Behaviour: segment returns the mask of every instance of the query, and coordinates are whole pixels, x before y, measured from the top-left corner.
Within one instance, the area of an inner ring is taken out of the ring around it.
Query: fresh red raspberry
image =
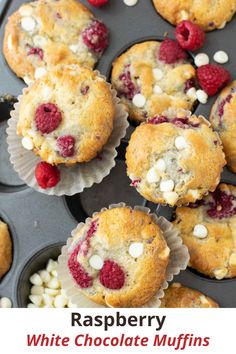
[[[193,23],[193,22],[186,20],[184,20],[180,22],[176,28],[175,32],[175,36],[179,44],[183,49],[187,50],[194,51],[201,48],[203,46],[205,39],[205,33],[198,25]]]
[[[44,53],[42,49],[37,47],[36,48],[32,47],[31,46],[30,50],[29,50],[27,55],[38,55],[41,60],[43,60],[44,56]]]
[[[93,281],[92,277],[88,274],[82,266],[77,260],[77,256],[80,250],[81,244],[78,244],[73,251],[68,261],[68,266],[71,274],[78,285],[82,288],[87,288],[92,286],[92,281]]]
[[[103,267],[100,272],[99,277],[101,284],[105,287],[109,289],[116,289],[116,290],[120,289],[124,286],[125,280],[125,275],[123,271],[119,265],[113,261],[111,260],[106,260],[104,263]]]
[[[180,46],[177,41],[167,38],[161,43],[159,51],[159,60],[163,61],[168,64],[172,64],[176,62],[181,59],[185,59],[187,58],[187,54],[186,53]]]
[[[54,131],[60,124],[62,120],[62,115],[60,111],[56,105],[52,103],[47,103],[39,106],[36,111],[35,116],[36,126],[39,131],[43,134],[48,134]]]
[[[35,171],[35,176],[38,183],[41,188],[46,189],[51,188],[57,185],[60,180],[60,173],[56,166],[53,166],[45,162],[41,162],[37,164]]]
[[[108,0],[87,0],[90,4],[96,7],[99,7],[104,5],[108,3]]]
[[[97,20],[94,20],[90,26],[85,29],[82,33],[82,37],[83,41],[87,47],[94,51],[95,53],[100,54],[105,50],[108,45],[108,30],[106,26],[101,22]]]
[[[229,72],[221,66],[213,64],[208,64],[206,65],[200,66],[197,70],[197,76],[199,83],[200,87],[210,96],[213,96],[231,80],[231,77]]]
[[[59,150],[59,154],[63,157],[70,157],[74,155],[75,151],[75,138],[71,136],[67,135],[69,136],[62,136],[57,139],[57,143]]]

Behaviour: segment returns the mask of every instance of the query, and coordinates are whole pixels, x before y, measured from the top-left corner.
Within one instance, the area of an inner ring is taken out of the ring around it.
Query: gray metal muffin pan
[[[137,205],[145,205],[171,221],[172,211],[169,207],[157,206],[144,200],[133,188],[129,186],[130,182],[126,175],[124,159],[126,146],[130,135],[134,128],[130,126],[126,137],[118,150],[117,165],[100,184],[72,197],[53,197],[38,193],[24,185],[13,170],[9,160],[7,149],[5,132],[11,106],[7,100],[1,99],[0,104],[0,218],[6,222],[9,226],[13,242],[14,254],[12,267],[5,277],[0,281],[0,296],[7,296],[12,299],[14,307],[26,307],[30,286],[28,279],[31,274],[44,267],[50,257],[55,258],[59,255],[61,245],[65,243],[78,221],[83,221],[95,211],[114,203],[123,201],[132,206]],[[90,7],[97,17],[102,19],[110,29],[110,45],[96,67],[109,78],[112,61],[122,50],[135,42],[145,39],[161,38],[167,31],[172,38],[174,28],[157,14],[152,4],[152,0],[139,0],[138,6],[132,7],[125,6],[122,0],[110,0],[109,4],[99,9]],[[236,307],[236,279],[218,281],[209,279],[188,269],[174,279],[185,285],[198,289],[218,301],[221,307]],[[230,60],[226,66],[234,78],[236,71],[236,58],[234,33],[236,33],[236,17],[224,29],[208,33],[205,46],[202,50],[212,56],[216,50],[224,50],[229,54]],[[18,96],[24,86],[23,82],[14,75],[6,63],[4,57],[0,53],[0,96],[10,95]],[[22,4],[23,0],[0,0],[0,42],[2,47],[4,29],[7,17]],[[211,98],[206,105],[199,105],[195,111],[208,117],[210,110],[215,98]],[[225,167],[221,181],[236,184],[236,176]],[[87,1],[83,0],[81,2],[88,5]]]

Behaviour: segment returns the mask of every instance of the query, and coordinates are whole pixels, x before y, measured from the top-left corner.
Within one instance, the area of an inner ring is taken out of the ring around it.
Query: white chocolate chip
[[[27,150],[33,150],[34,146],[32,139],[28,137],[23,137],[22,140],[22,146]]]
[[[8,49],[11,50],[13,49],[13,40],[11,35],[8,36],[7,45]]]
[[[145,106],[146,102],[146,98],[141,94],[136,94],[133,98],[133,100],[132,101],[135,106],[139,108],[143,108]]]
[[[42,271],[38,271],[40,272],[38,273],[44,283],[45,283],[49,282],[51,277],[48,271],[44,270],[40,270]]]
[[[153,89],[154,94],[161,94],[163,92],[160,86],[156,85],[155,85]]]
[[[155,79],[155,80],[159,81],[163,79],[162,78],[164,77],[163,71],[162,70],[158,68],[154,68],[153,71],[153,75]]]
[[[30,281],[33,285],[40,286],[43,284],[41,277],[36,273],[32,275],[29,280],[30,280]]]
[[[187,11],[183,10],[180,11],[180,16],[181,20],[188,20],[189,16],[189,13]]]
[[[219,29],[223,29],[225,27],[226,23],[226,21],[221,22],[223,23],[217,28]]]
[[[159,258],[164,259],[165,259],[169,256],[170,252],[170,249],[168,247],[164,247],[166,248],[160,253],[159,254]]]
[[[52,306],[54,298],[54,297],[51,296],[47,294],[43,294],[43,301],[44,305],[51,306]]]
[[[163,195],[163,197],[168,204],[173,205],[177,202],[178,198],[178,194],[175,192],[164,192]]]
[[[175,146],[177,150],[182,150],[187,148],[188,146],[188,145],[184,137],[182,136],[178,136],[175,140]]]
[[[123,0],[124,4],[128,6],[135,6],[138,2],[138,0]]]
[[[43,298],[42,295],[30,295],[29,298],[31,302],[39,307],[42,303]]]
[[[26,16],[21,19],[21,26],[23,29],[24,30],[28,32],[32,32],[35,28],[36,26],[36,22],[34,18],[30,16]]]
[[[46,69],[42,67],[39,67],[35,69],[35,71],[34,75],[35,79],[37,79],[41,78],[46,75],[47,71]]]
[[[169,192],[173,191],[174,187],[174,181],[170,179],[171,180],[165,180],[160,183],[160,191],[163,192]]]
[[[201,224],[197,224],[197,226],[196,224],[193,230],[193,235],[198,238],[202,239],[207,237],[208,233],[208,231],[206,227],[205,226]]]
[[[191,188],[188,192],[192,195],[194,199],[198,199],[199,195],[199,191],[197,190],[191,190]]]
[[[51,259],[49,259],[49,260],[46,267],[47,272],[51,273],[53,270],[57,270],[57,262]]]
[[[147,173],[146,178],[148,182],[148,183],[152,184],[150,183],[156,183],[158,182],[160,178],[158,173],[156,169],[153,166],[152,169],[151,167]]]
[[[31,294],[34,295],[42,295],[44,293],[44,289],[43,286],[37,286],[35,285],[31,287]]]
[[[222,279],[226,276],[228,272],[227,268],[218,268],[220,269],[215,269],[213,272],[214,275],[216,279],[220,280]]]
[[[24,5],[19,8],[19,12],[22,17],[25,16],[31,16],[33,13],[33,8],[30,6],[28,5]]]
[[[63,308],[67,305],[68,301],[63,295],[57,295],[54,300],[54,307],[57,308]]]
[[[218,51],[214,54],[213,58],[215,62],[222,64],[227,63],[229,59],[228,54],[224,51]]]
[[[60,286],[60,284],[57,278],[56,277],[52,277],[48,283],[47,282],[47,287],[51,289],[58,289]]]
[[[196,93],[196,89],[197,88],[193,87],[191,88],[186,92],[187,96],[194,100],[198,99],[197,98]]]
[[[209,305],[209,302],[205,295],[201,295],[199,298],[201,303],[204,305]]]
[[[27,308],[38,308],[35,304],[29,303],[27,306]]]
[[[154,167],[156,169],[161,172],[164,172],[166,169],[166,164],[164,160],[165,159],[160,158],[162,159],[158,159],[155,164]]]
[[[90,257],[89,262],[90,266],[96,270],[101,270],[103,266],[104,262],[102,258],[98,255],[94,255]]]
[[[45,294],[47,294],[51,296],[55,296],[59,294],[59,289],[56,289],[46,288],[45,289],[44,288]]]
[[[45,46],[47,42],[47,39],[44,37],[39,35],[35,35],[33,38],[33,42],[36,47],[40,47],[41,48]]]
[[[131,257],[136,258],[140,257],[143,253],[144,249],[144,247],[143,243],[139,242],[136,242],[132,243],[129,247],[129,253]]]
[[[176,282],[177,283],[172,283],[171,287],[172,285],[172,287],[177,288],[181,287],[181,284]]]
[[[23,79],[27,86],[30,86],[34,81],[28,77],[23,77]]]
[[[196,55],[194,61],[195,65],[198,67],[202,66],[203,65],[209,64],[209,56],[205,53],[200,53]]]
[[[78,44],[73,44],[69,46],[70,50],[74,53],[76,54],[78,50],[79,49]]]
[[[200,103],[205,104],[207,103],[208,97],[207,93],[205,91],[201,90],[197,90],[196,93],[197,98]]]
[[[0,300],[0,308],[12,308],[12,303],[10,299],[6,297],[2,297]]]
[[[232,253],[229,259],[229,265],[232,266],[236,266],[236,253]]]

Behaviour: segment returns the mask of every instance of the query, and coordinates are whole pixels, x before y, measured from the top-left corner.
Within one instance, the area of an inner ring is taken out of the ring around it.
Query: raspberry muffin
[[[10,235],[8,229],[8,227],[5,223],[0,220],[0,280],[8,271],[12,263],[12,243]]]
[[[186,204],[200,199],[209,191],[214,191],[220,180],[220,175],[225,162],[221,144],[218,135],[209,127],[209,123],[201,116],[198,117],[186,111],[176,111],[171,109],[167,111],[162,115],[158,115],[137,127],[131,137],[126,153],[127,173],[132,182],[131,185],[135,187],[140,194],[148,200],[157,203],[163,204],[167,203],[172,206]]]
[[[231,278],[236,276],[236,249],[235,238],[236,216],[236,187],[224,184],[220,184],[216,191],[208,195],[200,202],[176,209],[176,218],[173,223],[179,230],[184,243],[188,248],[190,255],[190,261],[189,266],[201,273],[212,278],[220,279],[227,278]]]
[[[25,90],[20,103],[17,133],[23,137],[22,143],[24,147],[30,150],[34,150],[43,160],[53,165],[66,163],[68,165],[89,161],[94,158],[107,142],[112,132],[115,113],[112,94],[108,85],[103,79],[90,69],[73,64],[56,67],[45,75],[44,77],[36,81],[32,86]]]
[[[218,132],[222,141],[225,154],[228,166],[236,174],[236,81],[234,81],[229,85],[223,89],[212,108],[211,112],[210,119],[213,129]]]
[[[183,286],[179,283],[172,283],[166,291],[161,303],[161,308],[218,308],[219,306],[215,301],[196,290]]]
[[[105,25],[93,17],[93,14],[86,7],[76,0],[39,0],[30,3],[24,4],[12,15],[10,16],[5,30],[4,45],[4,54],[7,61],[12,70],[28,84],[33,80],[43,76],[52,67],[58,64],[69,64],[77,62],[92,68],[104,51],[108,44],[108,31]]]
[[[139,122],[144,121],[149,117],[161,113],[170,107],[181,108],[191,110],[197,97],[188,94],[188,90],[195,86],[195,70],[188,60],[186,54],[175,40],[167,39],[161,43],[156,41],[149,41],[137,44],[132,47],[114,61],[111,80],[113,85],[121,99],[129,111],[130,119]]]
[[[171,6],[164,0],[153,0],[154,5],[157,11],[161,16],[172,24],[176,25],[183,20],[189,20],[197,24],[205,31],[211,31],[215,29],[220,29],[224,28],[227,22],[229,22],[234,15],[236,11],[236,0],[180,0],[175,0],[171,1]]]
[[[74,240],[71,247],[68,265],[71,275],[81,292],[87,297],[97,303],[111,307],[140,307],[149,301],[156,293],[165,279],[166,270],[169,258],[169,249],[158,225],[153,221],[151,216],[142,211],[136,210],[126,207],[117,207],[112,209],[99,212],[91,219],[89,224],[85,224],[74,236]]]

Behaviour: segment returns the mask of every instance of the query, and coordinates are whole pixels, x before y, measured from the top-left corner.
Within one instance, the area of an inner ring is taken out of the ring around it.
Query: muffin
[[[168,110],[163,115],[154,117],[136,128],[130,139],[126,154],[127,173],[132,182],[131,183],[144,198],[155,203],[168,204],[172,206],[186,204],[200,199],[209,191],[214,191],[220,180],[220,175],[225,162],[221,144],[218,135],[209,127],[209,123],[201,116],[196,116],[186,111],[180,111]]]
[[[172,283],[166,291],[164,296],[161,302],[161,308],[218,308],[219,306],[215,301],[196,290],[183,286],[179,283]]]
[[[151,216],[142,211],[136,210],[126,207],[115,207],[115,208],[99,212],[86,224],[74,234],[74,240],[69,250],[69,256],[68,265],[71,276],[79,289],[86,297],[98,304],[105,305],[111,307],[140,307],[149,301],[157,292],[165,279],[166,270],[169,259],[169,249],[159,227],[153,220]]]
[[[218,132],[222,141],[225,154],[228,166],[232,172],[236,173],[236,81],[234,81],[229,85],[223,89],[213,106],[211,112],[210,119],[213,129]]]
[[[203,200],[188,207],[176,208],[176,218],[173,223],[179,230],[184,243],[188,248],[190,255],[190,261],[189,266],[201,273],[209,277],[219,279],[236,277],[236,251],[235,238],[236,216],[236,187],[224,184],[220,184],[216,191],[206,196]]]
[[[107,142],[112,132],[115,112],[111,90],[105,81],[92,70],[74,64],[56,67],[40,79],[36,80],[32,86],[25,90],[20,103],[17,133],[23,137],[22,143],[25,148],[33,150],[40,156],[42,160],[52,165],[61,164],[72,165],[76,163],[87,162],[94,158]]]
[[[169,107],[180,108],[191,110],[196,99],[196,97],[187,94],[188,89],[195,85],[194,81],[196,73],[194,68],[187,59],[186,53],[180,48],[180,59],[176,60],[172,58],[168,60],[165,58],[161,57],[161,43],[157,41],[147,41],[133,46],[114,61],[111,77],[112,84],[117,91],[122,101],[127,108],[131,120],[138,122],[145,121],[148,117],[160,114]],[[173,46],[173,41],[167,39]],[[169,64],[165,61],[175,61]]]
[[[153,0],[154,5],[157,11],[161,16],[172,24],[176,25],[183,20],[189,20],[197,24],[205,31],[211,31],[215,29],[220,29],[224,28],[227,22],[229,22],[234,15],[236,11],[236,0],[195,0],[191,1],[175,0],[171,1],[171,7],[168,2],[164,0]]]
[[[81,64],[92,68],[104,51],[108,44],[108,31],[105,25],[101,22],[94,18],[93,14],[86,7],[76,0],[39,0],[30,3],[24,4],[12,15],[9,18],[5,31],[3,49],[5,57],[12,70],[28,84],[42,76],[54,66],[60,64],[71,64],[77,61]]]
[[[7,224],[6,224],[0,220],[0,279],[7,273],[11,266],[12,262],[12,243]]]

